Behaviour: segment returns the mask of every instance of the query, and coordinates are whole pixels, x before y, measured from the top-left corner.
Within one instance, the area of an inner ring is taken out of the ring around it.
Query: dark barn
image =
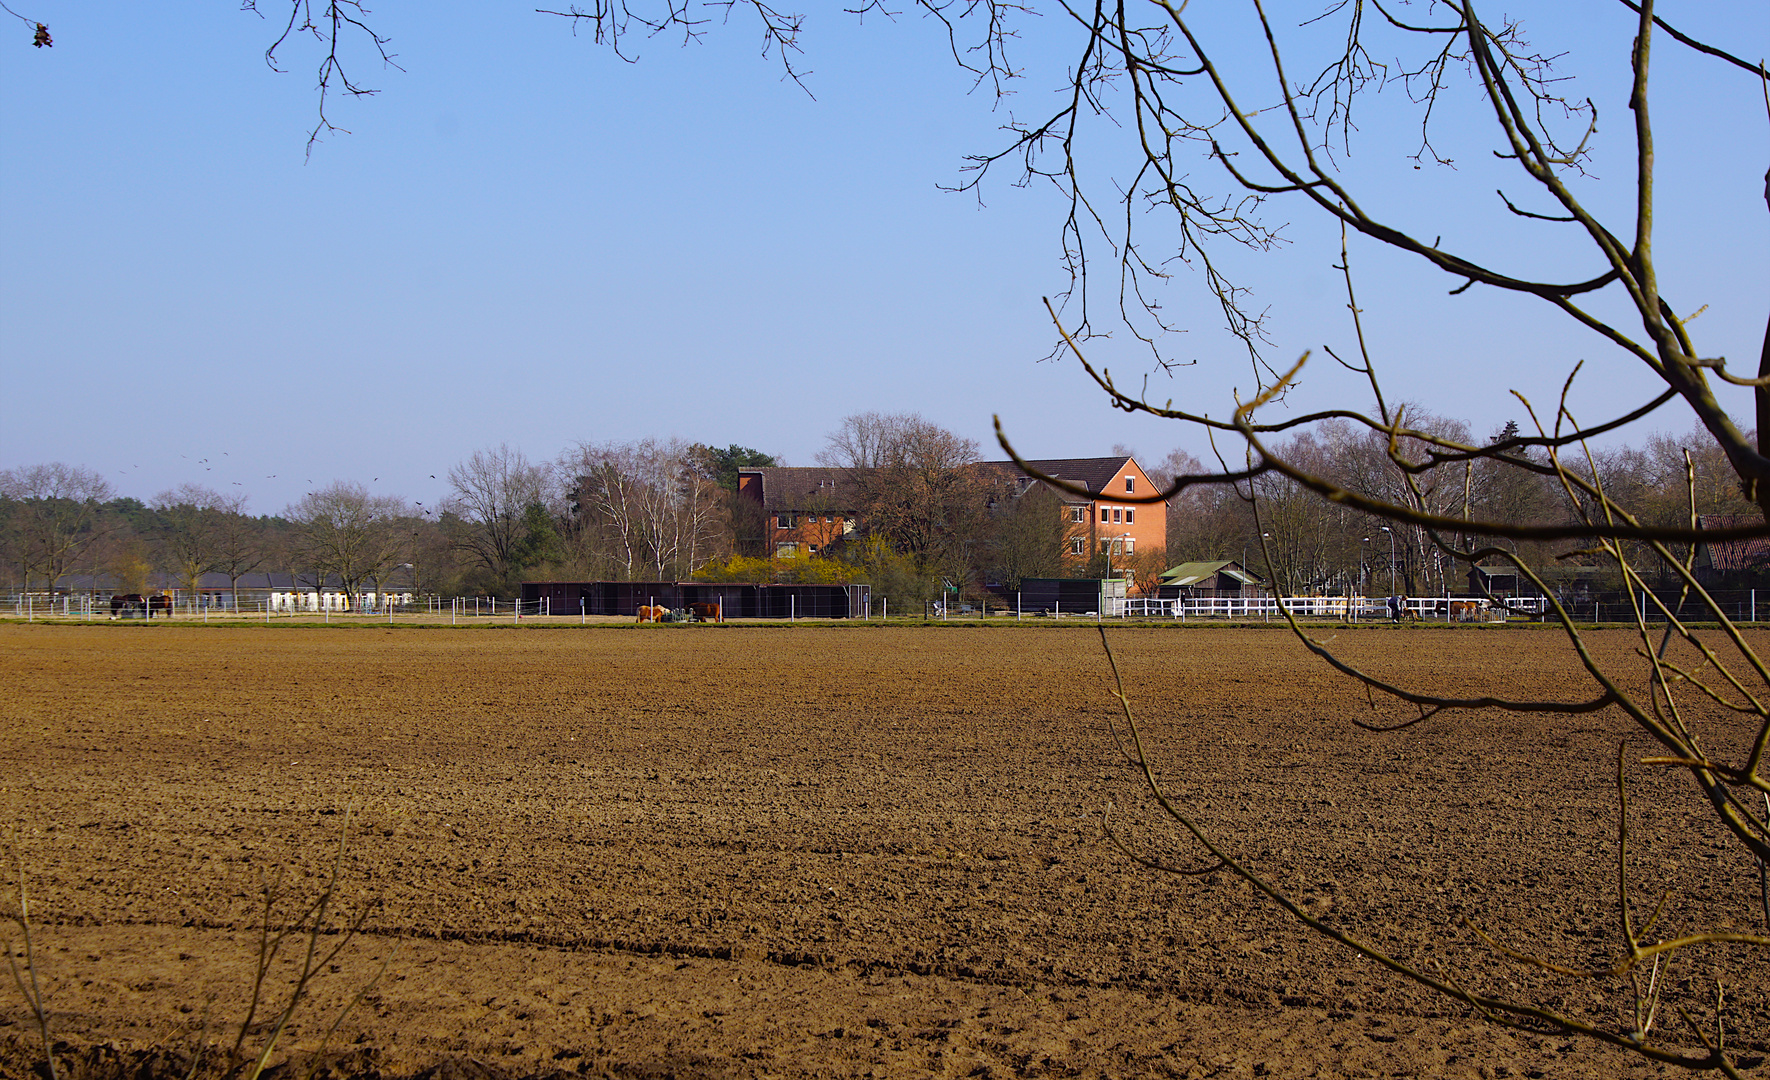
[[[1078,614],[1101,611],[1102,581],[1094,579],[1024,578],[1021,583],[1019,602],[1022,610],[1027,612],[1044,611]]]
[[[720,605],[725,619],[780,618],[866,618],[870,603],[870,585],[776,584],[681,582],[524,582],[520,598],[525,602],[547,601],[546,610],[553,615],[636,616],[641,605],[683,610],[694,604]]]

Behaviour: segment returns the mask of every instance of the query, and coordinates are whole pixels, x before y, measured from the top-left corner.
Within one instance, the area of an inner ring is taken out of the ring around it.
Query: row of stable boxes
[[[305,611],[314,612],[331,611],[346,612],[352,610],[350,597],[343,593],[327,592],[273,592],[269,594],[270,610],[290,612]],[[384,604],[407,605],[413,603],[415,598],[412,593],[382,593],[366,592],[359,595],[362,610],[376,610]]]

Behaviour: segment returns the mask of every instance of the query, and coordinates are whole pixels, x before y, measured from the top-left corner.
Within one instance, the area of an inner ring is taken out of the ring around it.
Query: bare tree
[[[709,560],[726,553],[726,511],[717,483],[697,466],[690,443],[649,439],[631,443],[581,444],[563,457],[558,467],[569,478],[575,538],[582,558],[608,565],[622,577],[630,580],[644,573],[654,581],[686,576]]]
[[[1657,747],[1639,766],[1682,771],[1715,826],[1759,863],[1769,863],[1770,667],[1692,573],[1695,545],[1770,534],[1764,523],[1704,532],[1695,521],[1700,485],[1694,455],[1684,458],[1685,513],[1657,522],[1607,489],[1588,449],[1589,439],[1628,427],[1674,399],[1692,410],[1749,501],[1770,508],[1770,461],[1759,442],[1770,428],[1770,332],[1758,373],[1741,376],[1691,338],[1690,312],[1668,293],[1655,259],[1656,175],[1648,70],[1660,34],[1718,64],[1715,93],[1758,93],[1766,81],[1760,68],[1668,26],[1649,0],[1624,0],[1614,9],[1632,25],[1627,93],[1635,168],[1633,202],[1618,222],[1587,205],[1585,168],[1598,132],[1593,100],[1572,97],[1549,52],[1530,46],[1518,22],[1487,23],[1472,0],[1444,0],[1405,20],[1383,5],[1352,2],[1328,9],[1340,32],[1325,57],[1306,53],[1322,40],[1320,20],[1298,33],[1275,25],[1254,0],[1251,39],[1211,41],[1182,4],[1156,3],[1146,24],[1122,6],[1075,12],[1088,37],[1063,110],[1044,122],[1015,125],[1011,151],[980,160],[985,169],[1010,159],[1063,185],[1077,210],[1070,222],[1103,223],[1070,149],[1082,128],[1104,113],[1137,138],[1137,179],[1112,190],[1126,210],[1116,241],[1122,313],[1155,344],[1162,328],[1158,306],[1141,304],[1144,285],[1167,261],[1145,258],[1131,210],[1145,201],[1174,212],[1184,255],[1195,259],[1259,378],[1259,390],[1221,419],[1127,392],[1087,356],[1088,303],[1070,320],[1051,313],[1067,348],[1117,407],[1194,425],[1239,448],[1220,468],[1175,476],[1163,500],[1196,485],[1247,485],[1258,516],[1260,486],[1274,481],[1401,530],[1415,567],[1501,560],[1547,594],[1541,573],[1518,556],[1518,542],[1550,543],[1568,557],[1602,556],[1642,598],[1636,621],[1640,669],[1627,672],[1598,661],[1575,617],[1550,595],[1548,606],[1592,683],[1588,692],[1554,700],[1512,700],[1501,686],[1482,696],[1451,695],[1424,676],[1388,678],[1360,667],[1292,618],[1299,643],[1360,684],[1374,713],[1359,725],[1379,732],[1477,708],[1566,717],[1617,708]],[[1595,334],[1613,358],[1645,366],[1661,388],[1638,405],[1595,422],[1574,415],[1566,396],[1540,407],[1523,400],[1535,431],[1486,443],[1387,398],[1366,341],[1347,238],[1356,234],[1447,274],[1456,294],[1481,287],[1545,303]],[[1731,970],[1761,994],[1768,937],[1725,926],[1671,928],[1638,908],[1629,871],[1626,805],[1616,851],[1618,936],[1601,964],[1545,955],[1526,942],[1491,942],[1490,964],[1519,964],[1619,995],[1623,1009],[1583,1010],[1497,983],[1487,971],[1452,971],[1351,934],[1305,912],[1244,860],[1219,846],[1163,788],[1133,724],[1128,756],[1169,819],[1204,848],[1208,861],[1239,875],[1308,927],[1499,1024],[1586,1037],[1668,1065],[1739,1075],[1718,984],[1679,991],[1682,1034],[1654,1030],[1658,1005],[1672,994],[1650,974],[1692,948],[1728,950]],[[1422,109],[1418,165],[1448,164],[1447,142],[1467,133],[1434,123],[1464,86],[1493,125],[1488,137],[1532,195],[1502,194],[1495,208],[1527,225],[1560,230],[1537,246],[1505,245],[1499,263],[1456,251],[1363,196],[1345,160],[1362,91],[1399,80]],[[1259,213],[1279,202],[1341,226],[1340,262],[1359,351],[1331,357],[1366,383],[1374,409],[1341,408],[1270,421],[1267,415],[1304,366],[1267,367],[1261,311],[1218,268],[1212,244],[1270,245],[1277,232]],[[1332,418],[1363,430],[1385,466],[1351,480],[1299,457],[1285,435]],[[1563,513],[1545,521],[1532,506],[1492,501],[1482,509],[1521,517],[1477,517],[1471,491],[1475,463],[1548,479],[1563,495]],[[1755,437],[1720,405],[1716,383],[1751,387],[1760,414]],[[1266,58],[1257,89],[1247,90],[1247,65],[1218,62],[1246,43]],[[1204,193],[1185,156],[1196,149],[1222,173],[1218,194]],[[1532,269],[1584,255],[1591,269],[1567,282]],[[1672,577],[1679,592],[1669,600],[1643,591],[1648,574]],[[1664,842],[1704,845],[1705,830],[1693,828]],[[1631,754],[1618,748],[1619,803]],[[1403,57],[1388,67],[1371,60],[1378,50]],[[1719,625],[1718,635],[1700,634],[1696,619]],[[1184,869],[1133,852],[1159,870]],[[1754,82],[1724,83],[1744,71]]]
[[[1059,577],[1063,575],[1066,543],[1070,530],[1068,507],[1045,485],[1034,484],[1020,496],[1006,499],[997,510],[989,553],[989,575],[1008,591],[1019,591],[1023,578]]]
[[[162,562],[176,572],[179,580],[189,593],[189,601],[194,610],[202,575],[220,567],[220,537],[224,515],[222,495],[202,485],[188,483],[156,494],[151,505],[161,518],[162,528],[156,539]]]
[[[528,513],[531,507],[553,503],[549,471],[543,466],[530,463],[521,451],[501,443],[497,448],[475,451],[468,459],[449,469],[450,496],[442,509],[453,514],[460,524],[453,537],[456,546],[490,574],[492,579],[507,586],[517,569],[529,532]]]
[[[216,504],[217,515],[212,538],[213,569],[228,576],[230,587],[230,606],[238,610],[238,583],[242,577],[257,570],[271,558],[272,549],[268,533],[262,522],[254,519],[246,513],[248,498],[243,495],[220,498]]]
[[[977,468],[979,445],[915,414],[882,414],[870,412],[846,417],[817,456],[821,464],[851,470],[850,479],[859,495],[858,510],[863,530],[917,560],[925,569],[957,580],[969,575],[989,534],[988,499],[994,477]]]
[[[328,575],[336,575],[353,608],[359,606],[363,583],[384,573],[402,553],[408,535],[399,525],[408,515],[404,501],[393,495],[373,495],[360,483],[336,481],[326,487],[306,494],[284,513],[294,526],[297,556],[316,571],[315,588],[324,587]]]
[[[80,554],[103,535],[99,527],[100,503],[111,496],[111,486],[97,471],[58,462],[0,471],[0,497],[8,501],[8,529],[20,568],[22,585],[29,590],[35,580],[50,589]]]

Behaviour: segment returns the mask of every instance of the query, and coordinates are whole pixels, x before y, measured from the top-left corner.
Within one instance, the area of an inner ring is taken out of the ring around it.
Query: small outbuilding
[[[1242,597],[1260,595],[1265,589],[1265,583],[1258,577],[1248,572],[1235,560],[1189,562],[1174,566],[1160,575],[1157,596],[1162,599],[1176,599],[1222,597]]]

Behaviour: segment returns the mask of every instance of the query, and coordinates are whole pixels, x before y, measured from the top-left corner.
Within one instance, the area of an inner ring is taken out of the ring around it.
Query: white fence
[[[1385,597],[1310,596],[1290,597],[1251,596],[1247,597],[1200,597],[1181,599],[1132,598],[1108,602],[1107,617],[1130,618],[1271,620],[1282,618],[1285,609],[1298,618],[1368,621],[1391,619],[1391,613]],[[1538,596],[1504,601],[1504,608],[1492,605],[1488,601],[1454,597],[1404,597],[1405,618],[1427,621],[1502,621],[1522,618],[1533,619],[1541,615],[1546,603]]]

